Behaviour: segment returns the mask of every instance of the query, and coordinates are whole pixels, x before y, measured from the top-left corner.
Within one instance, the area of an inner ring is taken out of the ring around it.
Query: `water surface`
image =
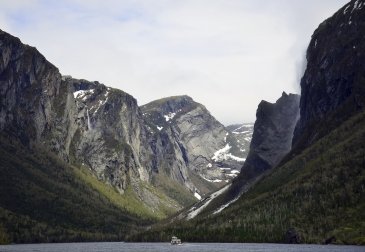
[[[229,243],[185,243],[179,246],[166,243],[134,243],[112,242],[100,242],[98,243],[68,243],[46,244],[30,244],[10,245],[0,246],[0,251],[3,252],[80,252],[176,252],[174,251],[183,252],[259,252],[337,252],[365,252],[365,247],[357,246],[318,245],[298,245],[276,244],[265,244]]]

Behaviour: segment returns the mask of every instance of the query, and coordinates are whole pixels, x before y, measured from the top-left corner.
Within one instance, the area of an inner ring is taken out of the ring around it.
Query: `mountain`
[[[299,118],[299,104],[300,96],[293,94],[287,94],[283,92],[281,97],[274,103],[270,103],[266,101],[262,101],[258,106],[252,139],[250,146],[250,151],[248,154],[247,159],[241,170],[240,180],[248,180],[279,164],[283,157],[291,150],[291,146],[295,125]]]
[[[245,124],[240,124],[228,125],[226,128],[229,132],[232,137],[231,136],[231,141],[229,137],[228,140],[230,143],[230,145],[234,147],[233,151],[236,156],[246,159],[249,152],[250,145],[252,138],[254,124],[252,123],[243,123]]]
[[[278,165],[281,160],[290,150],[294,130],[299,114],[299,95],[291,94],[287,95],[284,91],[282,95],[275,103],[270,103],[266,101],[262,101],[258,106],[255,123],[253,129],[254,129],[248,155],[239,175],[232,183],[232,186],[228,185],[199,202],[195,204],[189,209],[179,215],[177,219],[192,219],[199,215],[217,213],[221,211],[237,200],[244,190],[247,190],[247,185],[251,185],[251,181],[256,179],[266,171]],[[231,126],[233,136],[249,134],[252,130],[252,125],[241,125],[236,128]],[[250,140],[249,137],[245,137],[245,140]]]
[[[187,187],[194,191],[196,197],[200,199],[202,195],[213,191],[229,181],[239,173],[238,169],[245,160],[230,153],[232,134],[220,123],[214,118],[204,106],[196,102],[190,96],[175,96],[157,100],[141,106],[142,113],[150,132],[154,134],[162,140],[164,149],[159,150],[164,153],[155,155],[162,158],[161,163],[165,164],[159,172],[164,172],[175,178]],[[234,144],[237,150],[237,143]]]
[[[226,136],[226,142],[228,146],[225,146],[225,148],[219,152],[215,154],[215,162],[223,169],[229,170],[229,168],[233,168],[238,171],[240,171],[243,164],[248,154],[252,137],[254,124],[250,123],[246,123],[244,124],[240,124],[230,125],[225,128],[229,132]]]
[[[174,233],[186,241],[263,242],[311,243],[365,244],[365,168],[364,158],[365,124],[364,96],[365,76],[364,58],[365,18],[365,1],[353,0],[320,25],[314,33],[307,51],[307,68],[301,81],[300,118],[295,127],[293,136],[293,127],[285,136],[282,146],[287,146],[288,141],[293,137],[291,151],[287,147],[280,156],[289,151],[282,159],[261,159],[275,165],[269,170],[264,162],[250,162],[250,156],[255,150],[256,141],[255,136],[260,135],[260,127],[255,126],[252,143],[246,166],[251,163],[251,169],[247,175],[243,166],[240,176],[233,181],[231,188],[227,186],[200,202],[198,206],[206,205],[204,209],[188,220],[176,218],[170,223],[165,222],[131,238],[135,240],[163,240],[167,238],[162,234]],[[232,202],[226,201],[228,193],[236,188],[240,189],[241,195]],[[268,144],[264,154],[275,153],[277,146]],[[193,211],[198,210],[191,208],[188,213],[192,216]]]
[[[363,71],[365,67],[365,46],[363,42],[365,26],[364,19],[364,2],[361,0],[348,3],[332,17],[323,22],[317,29],[312,36],[307,52],[307,60],[308,64],[301,82],[302,96],[300,103],[300,120],[296,127],[294,139],[293,143],[300,148],[307,146],[319,139],[343,122],[363,109],[365,105],[364,102],[365,89],[364,84],[365,77]]]
[[[0,230],[6,233],[9,241],[16,242],[119,239],[135,227],[161,219],[195,201],[193,194],[172,180],[167,180],[166,187],[173,188],[168,195],[151,183],[158,167],[149,144],[149,133],[145,126],[143,117],[135,99],[122,91],[109,88],[100,83],[74,79],[68,76],[61,76],[57,68],[50,63],[35,48],[22,44],[20,40],[0,30],[0,129],[1,151],[0,173],[2,178],[0,204],[1,219]]]
[[[107,240],[119,240],[140,227],[164,218],[194,203],[197,199],[227,183],[240,172],[236,169],[240,167],[244,159],[236,156],[228,151],[238,148],[230,145],[230,132],[210,114],[205,107],[186,96],[164,98],[139,107],[134,97],[120,90],[108,87],[103,84],[61,75],[58,69],[33,47],[24,44],[17,38],[0,30],[0,164],[1,190],[0,207],[0,239],[13,242]]]

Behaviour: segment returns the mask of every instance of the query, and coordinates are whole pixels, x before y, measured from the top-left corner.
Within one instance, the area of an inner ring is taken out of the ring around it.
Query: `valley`
[[[141,105],[134,96],[122,90],[101,83],[64,75],[35,48],[24,43],[18,38],[0,29],[0,244],[109,241],[148,242],[168,242],[173,234],[187,242],[322,244],[365,245],[365,0],[352,0],[319,25],[312,36],[306,52],[306,65],[300,83],[300,94],[283,92],[275,101],[261,100],[257,106],[255,121],[224,125],[201,103],[184,94],[165,97]]]

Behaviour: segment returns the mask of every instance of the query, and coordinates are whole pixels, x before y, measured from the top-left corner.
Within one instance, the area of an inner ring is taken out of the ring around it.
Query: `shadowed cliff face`
[[[0,32],[1,49],[0,82],[1,105],[0,110],[0,130],[9,136],[17,137],[26,145],[43,145],[66,161],[86,166],[93,170],[98,177],[116,186],[121,192],[126,189],[127,175],[147,180],[152,167],[144,167],[141,163],[144,150],[141,141],[146,137],[136,100],[124,92],[107,88],[102,84],[69,78],[61,78],[57,68],[51,64],[34,48],[22,44],[19,39],[15,38],[4,32]]]
[[[0,30],[0,93],[1,97],[0,104],[0,130],[21,139],[23,143],[27,144],[35,140],[40,141],[45,132],[54,126],[53,122],[56,115],[52,111],[55,105],[53,100],[58,96],[61,82],[61,76],[58,71],[58,69],[48,62],[35,48],[23,45],[18,38],[13,37],[6,33]]]
[[[353,0],[342,8],[330,18],[323,22],[312,35],[312,39],[307,50],[307,67],[301,82],[300,119],[296,127],[293,142],[294,147],[301,149],[317,140],[355,113],[364,108],[365,104],[365,4],[364,0]]]
[[[247,180],[259,175],[263,172],[276,166],[286,154],[290,151],[294,128],[298,120],[299,114],[299,102],[300,96],[293,94],[288,95],[284,92],[280,98],[274,103],[263,101],[259,104],[256,115],[256,121],[254,127],[253,135],[248,156],[246,161],[241,170],[241,173],[239,179]]]

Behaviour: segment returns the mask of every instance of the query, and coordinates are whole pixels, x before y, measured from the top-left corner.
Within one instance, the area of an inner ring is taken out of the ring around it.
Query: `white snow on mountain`
[[[231,159],[239,162],[243,162],[247,159],[235,156],[230,153],[229,152],[232,147],[228,144],[226,144],[226,146],[219,150],[215,152],[212,158],[215,162],[217,162]]]
[[[204,208],[209,205],[209,204],[213,199],[217,197],[223,193],[229,188],[230,184],[228,185],[227,185],[221,189],[215,192],[203,200],[204,202],[201,206],[197,208],[194,206],[190,209],[187,218],[187,220],[191,219],[195,217],[200,213],[201,213]]]
[[[199,200],[201,200],[202,197],[200,195],[200,193],[199,195],[196,191],[194,194],[194,196]]]
[[[87,98],[87,96],[92,95],[94,93],[94,89],[89,89],[91,90],[80,90],[73,93],[74,98],[77,99],[82,99],[84,102]]]
[[[170,114],[164,115],[166,122],[167,122],[171,120],[175,117],[176,113],[170,113],[172,112],[168,113]]]

